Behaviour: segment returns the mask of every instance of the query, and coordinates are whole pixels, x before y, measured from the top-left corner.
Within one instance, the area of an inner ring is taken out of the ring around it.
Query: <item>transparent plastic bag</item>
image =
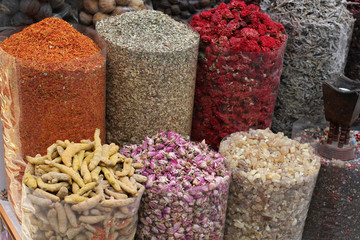
[[[174,131],[186,136],[190,136],[193,107],[194,90],[196,78],[196,69],[199,37],[186,25],[175,21],[165,14],[152,10],[142,10],[107,19],[97,24],[96,29],[105,40],[107,44],[108,53],[107,62],[108,69],[107,74],[107,112],[106,116],[107,132],[107,141],[122,145],[128,143],[137,143],[141,141],[147,136],[153,135],[160,131]],[[131,34],[138,29],[140,34]],[[158,25],[160,30],[153,31]],[[173,34],[173,38],[168,36]]]
[[[151,0],[83,0],[82,5],[80,8],[79,19],[81,24],[95,26],[98,21],[108,17],[113,16],[120,15],[126,12],[142,10],[147,9],[153,9]]]
[[[1,118],[4,128],[3,136],[4,140],[5,162],[9,195],[17,217],[21,220],[21,181],[26,164],[25,155],[33,156],[38,153],[45,154],[48,146],[59,139],[70,139],[74,141],[91,138],[95,128],[100,128],[105,133],[105,81],[106,72],[105,59],[106,53],[105,44],[93,29],[74,24],[74,27],[80,32],[93,39],[102,50],[86,59],[73,60],[62,62],[36,62],[13,57],[0,49],[1,79]],[[22,28],[2,32],[3,39],[14,33],[22,30]]]
[[[282,69],[283,58],[286,42],[277,50],[269,52],[253,52],[229,51],[226,53],[222,53],[218,50],[223,46],[215,44],[210,45],[205,43],[200,44],[194,107],[191,137],[198,142],[205,138],[208,144],[217,149],[222,139],[231,133],[241,131],[245,131],[251,128],[270,128]]]
[[[226,165],[232,176],[230,186],[224,239],[228,240],[247,239],[284,239],[301,240],[306,217],[320,166],[320,159],[315,157],[307,145],[301,145],[297,142],[289,139],[282,134],[274,134],[267,128],[266,130],[252,130],[248,133],[233,133],[221,142],[219,151],[226,159]]]
[[[228,176],[224,177],[218,177],[216,184],[212,186],[212,184],[196,186],[187,190],[179,189],[177,191],[169,190],[170,186],[164,187],[154,185],[149,189],[145,191],[139,212],[139,227],[137,233],[137,239],[145,240],[156,236],[160,239],[206,239],[219,240],[223,239],[226,213],[227,201],[230,178]]]
[[[61,18],[69,22],[78,22],[78,10],[71,0],[40,0],[2,0],[0,3],[0,27],[7,26],[16,26],[29,25],[36,22],[48,17],[56,17]]]
[[[357,190],[360,189],[360,177],[358,169],[360,169],[360,158],[359,139],[360,134],[359,130],[350,130],[350,142],[355,145],[355,159],[347,161],[332,159],[321,158],[321,166],[313,194],[304,228],[303,239],[310,240],[336,240],[338,239],[351,240],[360,238],[360,225],[358,224],[360,217],[359,206],[360,192]],[[293,132],[293,137],[301,143],[307,143],[312,145],[317,149],[321,143],[326,143],[329,122],[320,122],[312,120],[299,120],[294,123]],[[355,124],[352,128],[359,129],[359,126]]]
[[[290,137],[293,122],[301,118],[310,118],[324,115],[322,95],[322,81],[331,79],[334,73],[341,74],[344,70],[353,28],[354,20],[342,1],[334,0],[325,1],[319,0],[309,1],[301,0],[303,1],[264,0],[260,5],[262,9],[273,19],[283,24],[289,37],[286,51],[284,57],[284,66],[281,78],[279,91],[274,113],[272,128],[275,132],[281,131]]]
[[[137,227],[139,206],[143,191],[139,191],[136,197],[127,199],[133,201],[120,207],[102,207],[102,201],[90,206],[90,203],[80,211],[79,208],[80,203],[77,204],[67,203],[63,200],[58,201],[47,198],[45,194],[39,189],[32,190],[23,183],[22,208],[22,236],[24,240],[29,240],[56,239],[56,237],[66,237],[69,239],[87,239],[130,240],[134,239]],[[96,196],[89,199],[90,202]]]

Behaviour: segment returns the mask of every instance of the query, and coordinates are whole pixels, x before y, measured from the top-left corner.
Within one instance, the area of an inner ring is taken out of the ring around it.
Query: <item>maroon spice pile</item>
[[[349,3],[348,7],[350,11],[353,15],[356,20],[354,26],[353,34],[352,36],[352,40],[349,51],[346,68],[345,69],[345,75],[350,78],[354,80],[360,81],[360,65],[359,61],[360,57],[360,0],[348,0],[348,4]]]
[[[261,12],[259,7],[253,4],[247,5],[244,1],[232,0],[229,5],[222,3],[216,8],[202,12],[198,15],[194,16],[190,24],[200,35],[200,45],[197,74],[194,110],[192,126],[192,140],[200,141],[205,138],[207,143],[217,149],[221,140],[230,133],[240,131],[245,131],[251,128],[263,128],[270,127],[282,68],[283,56],[287,38],[284,32],[284,27],[280,24],[272,21],[269,16]]]

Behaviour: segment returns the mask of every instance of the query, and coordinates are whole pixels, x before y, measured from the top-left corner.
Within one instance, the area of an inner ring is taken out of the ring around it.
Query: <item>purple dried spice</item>
[[[142,144],[125,146],[121,153],[127,157],[132,157],[134,161],[143,163],[142,175],[149,176],[139,212],[139,227],[137,233],[137,239],[150,239],[154,236],[158,239],[222,239],[225,221],[230,174],[226,169],[224,163],[225,159],[218,153],[210,149],[204,141],[200,143],[192,142],[173,132],[161,132],[151,138],[147,137]]]

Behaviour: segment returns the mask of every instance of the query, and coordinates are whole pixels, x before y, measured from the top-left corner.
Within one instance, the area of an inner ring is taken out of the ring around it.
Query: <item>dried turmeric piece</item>
[[[82,195],[87,192],[93,189],[94,189],[94,187],[98,184],[95,182],[91,182],[89,183],[88,183],[77,192],[78,195]]]
[[[100,129],[96,129],[95,131],[94,138],[94,156],[92,160],[89,165],[89,169],[90,171],[94,170],[101,160],[102,154],[102,148],[100,136]]]
[[[65,186],[66,187],[70,185],[66,182],[62,182],[53,184],[44,183],[42,179],[39,176],[36,180],[39,187],[44,190],[50,192],[55,192],[59,191],[61,187]]]
[[[88,200],[89,198],[82,196],[81,196],[77,194],[73,194],[66,196],[64,199],[66,203],[70,203],[72,204],[77,203]]]
[[[85,183],[90,183],[92,181],[91,174],[88,168],[88,166],[90,162],[94,155],[94,153],[90,153],[83,161],[80,170],[81,175],[83,178]]]
[[[58,156],[57,148],[58,144],[55,143],[53,144],[47,148],[47,159],[50,160],[51,160],[57,156]]]
[[[116,171],[115,175],[118,177],[122,177],[126,176],[130,173],[132,161],[132,158],[126,158],[123,164],[123,169],[120,173],[120,171]]]
[[[99,166],[97,166],[92,172],[91,170],[91,175],[92,181],[97,182],[99,178],[99,175],[101,171],[101,167]]]
[[[71,167],[72,163],[71,162],[73,156],[77,153],[82,150],[89,150],[93,147],[92,144],[78,143],[70,143],[66,148],[62,154],[61,153],[62,160],[65,166],[70,167]]]
[[[25,185],[34,190],[37,188],[37,182],[35,178],[29,173],[31,172],[26,172],[23,177],[23,181]]]
[[[115,177],[112,172],[112,171],[105,167],[101,167],[102,171],[103,172],[105,177],[116,191],[120,191],[121,189],[120,185],[119,184],[119,180],[118,182],[116,178],[115,180]]]
[[[56,172],[49,172],[41,176],[41,179],[45,182],[56,183],[60,181],[69,182],[71,181],[71,177],[68,174]]]
[[[83,187],[85,184],[83,180],[79,174],[79,173],[74,171],[72,168],[64,166],[64,165],[52,162],[47,160],[46,163],[53,166],[57,167],[60,171],[67,174],[81,187]]]
[[[45,164],[45,160],[47,159],[47,156],[42,156],[39,154],[38,154],[34,157],[26,156],[26,160],[32,164],[37,165],[41,164]]]

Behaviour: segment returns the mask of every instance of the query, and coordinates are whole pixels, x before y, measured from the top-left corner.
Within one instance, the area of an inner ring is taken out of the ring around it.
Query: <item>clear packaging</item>
[[[61,0],[2,0],[0,4],[0,27],[11,26],[16,26],[29,25],[36,22],[48,17],[56,17],[61,18],[69,22],[78,22],[78,7],[73,3],[78,1],[66,0],[67,1]]]
[[[106,42],[108,51],[107,66],[107,120],[107,141],[122,145],[126,143],[137,143],[141,141],[147,136],[153,135],[160,131],[174,131],[186,135],[190,135],[192,118],[199,36],[183,23],[177,22],[161,12],[152,10],[143,10],[135,12],[131,12],[102,20],[96,25],[96,29]]]
[[[91,138],[95,128],[99,128],[105,133],[105,91],[106,69],[105,62],[106,51],[105,44],[95,30],[79,25],[73,25],[77,30],[91,38],[101,48],[99,52],[85,59],[72,60],[61,62],[40,62],[20,59],[12,56],[0,49],[0,62],[2,66],[0,70],[1,82],[1,119],[4,127],[3,131],[6,170],[9,196],[18,218],[21,219],[21,182],[26,164],[25,155],[33,156],[38,153],[45,154],[48,146],[59,139],[70,139],[74,141]],[[23,29],[18,28],[14,30],[7,30],[2,33],[3,39]]]
[[[359,223],[360,215],[359,208],[360,192],[357,190],[360,189],[360,150],[359,146],[360,142],[359,122],[351,127],[358,130],[350,130],[350,142],[355,145],[355,159],[347,161],[332,159],[321,158],[321,166],[313,194],[304,228],[303,239],[310,240],[349,240],[360,239],[360,227]],[[301,143],[306,143],[313,144],[316,149],[322,143],[326,143],[328,132],[328,123],[312,121],[300,121],[294,122],[294,129],[298,130],[293,132],[295,139]]]
[[[307,215],[308,209],[320,166],[320,159],[313,154],[312,148],[307,145],[299,143],[286,137],[282,133],[274,134],[267,128],[266,130],[250,130],[249,133],[245,132],[233,133],[221,142],[219,151],[226,159],[226,165],[232,175],[230,186],[224,239],[228,240],[251,239],[289,239],[298,240],[302,239],[303,229]]]
[[[251,128],[266,128],[271,126],[272,117],[278,90],[280,78],[282,71],[283,58],[286,42],[279,49],[269,52],[252,52],[230,51],[226,53],[221,53],[221,49],[225,47],[220,44],[210,44],[201,43],[200,45],[194,108],[191,138],[198,141],[206,138],[206,142],[216,149],[218,148],[221,140],[232,132],[245,131]]]
[[[344,70],[354,24],[354,20],[342,1],[336,0],[327,0],[329,1],[317,0],[310,1],[304,0],[292,1],[276,0],[263,0],[260,6],[273,19],[283,24],[289,37],[285,54],[283,72],[281,78],[279,91],[274,113],[272,128],[276,133],[280,131],[290,136],[293,123],[298,119],[305,118],[322,117],[324,113],[322,94],[322,81],[331,79],[334,73],[341,74]]]
[[[82,140],[78,143],[58,140],[47,148],[47,154],[42,156],[38,154],[34,157],[26,156],[28,162],[23,179],[22,193],[22,234],[24,240],[41,239],[102,239],[117,240],[122,239],[133,240],[136,232],[139,206],[145,188],[143,184],[148,178],[138,173],[143,165],[135,162],[131,158],[127,158],[118,152],[119,148],[115,143],[101,145],[100,130],[96,128],[93,141],[89,140]]]
[[[108,17],[113,16],[120,15],[126,12],[142,10],[147,9],[152,9],[152,4],[151,0],[83,0],[80,9],[79,16],[79,20],[81,24],[95,26],[98,21]]]
[[[120,207],[103,207],[101,201],[91,208],[87,207],[85,211],[76,211],[76,204],[67,203],[63,200],[59,201],[55,201],[40,195],[35,191],[23,184],[22,213],[22,239],[27,240],[57,239],[59,237],[71,239],[103,239],[114,240],[123,239],[130,240],[134,239],[137,227],[139,206],[143,191],[139,193],[136,197],[130,198],[131,203]]]
[[[219,240],[223,239],[230,175],[224,164],[225,159],[218,153],[212,150],[204,142],[196,143],[183,138],[178,134],[171,132],[166,133],[161,132],[151,138],[147,137],[141,145],[131,145],[125,146],[121,153],[128,157],[133,157],[135,161],[143,163],[142,174],[148,177],[144,194],[139,212],[139,225],[137,233],[137,239],[182,239],[195,240],[204,239]]]

